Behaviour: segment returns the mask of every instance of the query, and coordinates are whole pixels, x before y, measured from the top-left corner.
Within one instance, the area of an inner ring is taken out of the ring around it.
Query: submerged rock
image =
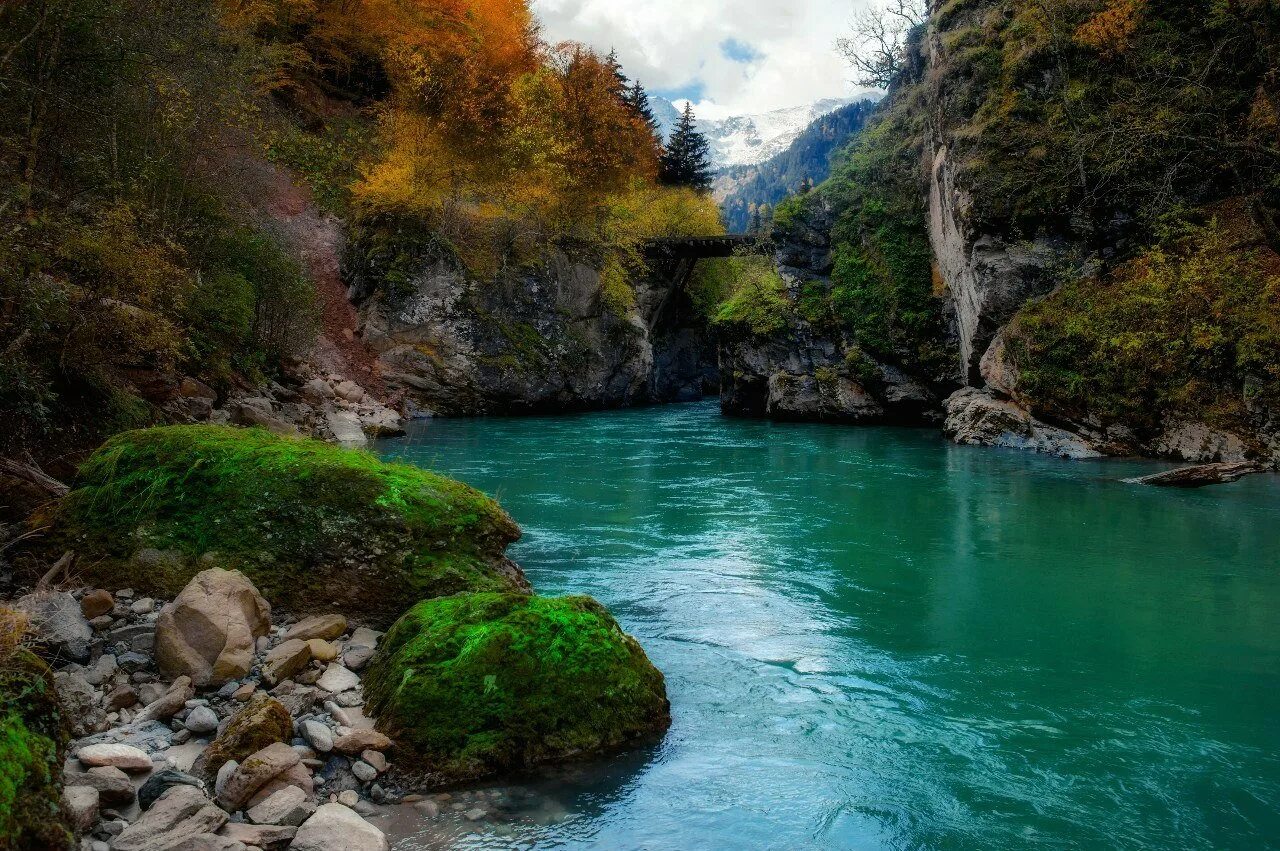
[[[365,680],[365,694],[380,729],[392,738],[403,755],[399,764],[417,766],[431,781],[442,782],[476,778],[508,770],[619,750],[664,731],[670,722],[664,679],[635,640],[625,634],[603,606],[588,597],[546,598],[477,593],[423,602],[404,615],[383,639]]]
[[[176,595],[197,573],[217,564],[240,570],[271,603],[298,614],[344,611],[376,625],[389,623],[420,599],[472,591],[528,591],[522,572],[503,554],[520,530],[493,500],[464,485],[413,466],[381,463],[370,455],[313,441],[275,437],[263,431],[210,426],[179,426],[127,432],[111,439],[83,465],[78,488],[60,503],[47,546],[91,551],[100,556],[86,566],[89,581],[132,585],[139,594]],[[92,634],[72,600],[81,638]],[[33,558],[25,569],[34,573],[41,561]]]

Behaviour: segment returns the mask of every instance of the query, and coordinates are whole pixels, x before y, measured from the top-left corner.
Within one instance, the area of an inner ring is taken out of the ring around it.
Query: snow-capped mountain
[[[857,100],[867,99],[865,94],[855,98],[828,98],[814,103],[756,114],[733,116],[716,120],[698,119],[698,128],[709,140],[713,163],[717,169],[761,163],[786,150],[805,128],[817,119]],[[652,97],[651,104],[665,139],[679,120],[681,111],[671,102],[661,97]]]

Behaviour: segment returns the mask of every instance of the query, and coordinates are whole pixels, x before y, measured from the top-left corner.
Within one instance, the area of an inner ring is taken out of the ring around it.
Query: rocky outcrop
[[[793,309],[784,316],[784,326],[778,331],[762,335],[746,327],[723,326],[719,328],[719,371],[721,378],[721,408],[726,414],[784,420],[837,422],[851,424],[940,422],[941,397],[930,382],[918,379],[896,364],[874,359],[839,331],[819,329]],[[795,306],[806,287],[830,288],[832,265],[830,235],[835,219],[829,204],[819,201],[810,207],[806,221],[794,227],[777,243],[773,262],[784,284],[788,302]]]
[[[1030,450],[1067,458],[1077,459],[1099,457],[1102,453],[1092,444],[1074,433],[1045,424],[1035,419],[1014,403],[996,398],[988,392],[974,388],[966,388],[950,396],[946,403],[947,416],[944,425],[944,433],[956,443]]]
[[[623,310],[603,296],[601,276],[591,267],[558,254],[538,269],[501,276],[498,280],[476,281],[445,262],[425,263],[401,294],[389,294],[377,271],[352,267],[353,293],[361,302],[362,335],[379,353],[383,379],[391,390],[404,392],[423,412],[439,415],[547,412],[610,408],[654,402],[700,398],[716,375],[711,345],[682,288],[689,271],[688,264],[655,265],[653,272],[632,282],[635,307]]]
[[[971,201],[965,190],[956,184],[949,160],[944,128],[936,128],[929,189],[929,236],[936,266],[947,291],[955,317],[962,374],[970,385],[982,386],[981,362],[1000,329],[1031,299],[1049,293],[1056,285],[1064,262],[1073,254],[1072,247],[1065,239],[1041,236],[1029,241],[1011,241],[1000,235],[978,232],[969,226]]]

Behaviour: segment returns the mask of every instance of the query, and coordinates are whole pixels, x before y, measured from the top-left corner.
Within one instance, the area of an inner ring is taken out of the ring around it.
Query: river
[[[744,848],[935,849],[1109,848],[1255,849],[1280,847],[1280,476],[1257,476],[1226,487],[1186,492],[1129,485],[1122,480],[1163,466],[1133,461],[1070,462],[1018,452],[948,445],[935,431],[771,423],[720,418],[714,402],[620,412],[544,418],[425,421],[380,452],[455,476],[497,497],[526,532],[511,552],[541,594],[588,593],[605,603],[665,673],[675,721],[666,739],[652,749],[538,778],[454,795],[434,820],[406,806],[384,822],[398,849],[471,848],[729,849]],[[489,815],[470,822],[457,811],[479,802]]]

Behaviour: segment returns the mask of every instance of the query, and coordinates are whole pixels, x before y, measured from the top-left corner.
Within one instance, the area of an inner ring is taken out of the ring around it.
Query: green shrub
[[[731,257],[719,271],[724,277],[718,286],[727,288],[729,294],[716,310],[713,323],[728,328],[739,328],[757,336],[764,337],[781,332],[787,327],[792,313],[792,307],[786,295],[783,281],[769,257]]]
[[[401,762],[440,784],[614,751],[664,731],[670,722],[664,679],[635,640],[624,633],[605,608],[589,597],[542,598],[503,594],[469,594],[422,602],[402,617],[384,637],[365,677],[365,694],[380,726],[402,749]]]
[[[518,528],[494,501],[460,483],[409,465],[383,463],[370,455],[310,440],[279,438],[262,431],[210,426],[183,426],[128,432],[112,438],[82,466],[75,489],[57,508],[51,546],[96,553],[97,560],[86,566],[86,580],[113,587],[129,586],[160,596],[174,596],[193,575],[211,563],[242,570],[271,603],[296,613],[341,610],[386,625],[418,600],[465,591],[512,591],[526,587],[518,570],[504,556],[505,547],[520,536]]]

